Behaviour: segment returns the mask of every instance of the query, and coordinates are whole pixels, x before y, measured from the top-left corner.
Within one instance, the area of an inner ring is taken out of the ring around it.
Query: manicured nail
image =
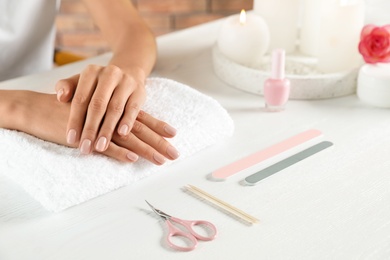
[[[64,91],[65,90],[61,89],[57,92],[57,99],[59,102],[62,95],[63,95]]]
[[[96,148],[97,151],[102,152],[105,150],[107,143],[107,139],[104,137],[100,137],[97,143],[95,148]]]
[[[67,137],[67,143],[72,145],[75,144],[76,140],[76,136],[77,136],[76,130],[72,129],[71,128],[68,132]]]
[[[119,134],[122,135],[127,135],[129,130],[129,129],[128,125],[125,124],[121,126],[119,130]]]
[[[168,134],[172,136],[175,136],[177,132],[177,130],[171,126],[169,125],[165,125],[164,127],[164,131]]]
[[[83,154],[89,154],[91,150],[91,140],[87,139],[83,140],[83,141],[80,148],[80,152]]]
[[[166,160],[165,161],[165,157],[160,154],[156,153],[154,153],[153,156],[154,160],[159,164],[164,164]]]
[[[132,152],[129,152],[127,155],[127,157],[129,160],[134,162],[138,160],[139,156],[136,154]]]
[[[168,146],[167,151],[168,155],[173,159],[177,159],[180,155],[180,153],[172,146]]]

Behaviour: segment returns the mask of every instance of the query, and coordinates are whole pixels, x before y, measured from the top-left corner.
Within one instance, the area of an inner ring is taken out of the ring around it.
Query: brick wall
[[[174,31],[217,19],[231,14],[238,13],[241,9],[252,10],[253,0],[132,0],[142,16],[157,36]],[[56,22],[57,31],[56,44],[57,48],[69,51],[86,56],[93,56],[107,51],[108,47],[105,41],[91,19],[81,0],[62,0],[60,10]]]

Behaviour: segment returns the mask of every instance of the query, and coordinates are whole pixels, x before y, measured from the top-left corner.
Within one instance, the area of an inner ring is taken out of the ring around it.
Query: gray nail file
[[[298,153],[283,160],[275,164],[255,173],[247,177],[246,177],[244,181],[246,185],[254,185],[263,179],[268,177],[275,173],[276,173],[302,160],[327,148],[334,144],[328,141],[324,141],[311,147]]]

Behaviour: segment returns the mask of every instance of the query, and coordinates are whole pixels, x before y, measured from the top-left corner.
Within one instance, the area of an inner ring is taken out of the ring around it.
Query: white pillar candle
[[[365,9],[365,0],[315,0],[321,7],[316,6],[310,11],[317,12],[317,16],[320,20],[319,22],[313,21],[307,21],[302,27],[313,26],[317,28],[306,29],[312,33],[306,36],[302,35],[302,39],[307,42],[302,43],[302,51],[311,54],[315,54],[318,58],[318,69],[325,73],[330,73],[350,70],[359,66],[361,59],[358,50],[358,45],[360,38],[360,34],[361,30],[364,25]],[[306,32],[303,28],[302,33]]]
[[[247,14],[243,10],[240,15],[235,15],[230,17],[223,23],[218,36],[217,44],[222,54],[231,60],[240,64],[251,67],[255,67],[262,62],[262,59],[268,48],[269,44],[269,31],[266,23],[260,16],[253,14]]]
[[[298,24],[299,12],[300,0],[254,0],[254,12],[262,16],[265,20],[269,28],[270,32],[270,46],[269,51],[271,51],[278,48],[285,49],[286,53],[290,53],[295,51],[296,47],[298,32]]]
[[[366,12],[365,23],[368,24],[374,24],[378,26],[388,24],[390,24],[390,17],[389,13],[390,7],[390,1],[388,0],[366,0]]]
[[[318,52],[318,42],[320,33],[321,19],[321,13],[322,3],[325,0],[303,0],[303,14],[301,27],[299,44],[301,53],[312,56],[317,56]]]

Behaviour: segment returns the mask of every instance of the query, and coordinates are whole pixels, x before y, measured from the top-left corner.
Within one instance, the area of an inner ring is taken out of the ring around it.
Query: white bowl
[[[358,69],[354,69],[346,72],[327,74],[320,74],[313,69],[311,69],[303,64],[301,65],[300,71],[304,71],[305,75],[289,74],[286,70],[286,77],[291,81],[291,86],[290,99],[304,99],[302,100],[331,98],[354,94],[356,91]],[[217,76],[229,85],[244,91],[259,95],[263,95],[263,89],[264,83],[270,76],[270,71],[266,70],[256,69],[244,66],[230,60],[221,53],[218,47],[214,46],[212,53],[214,70]]]

